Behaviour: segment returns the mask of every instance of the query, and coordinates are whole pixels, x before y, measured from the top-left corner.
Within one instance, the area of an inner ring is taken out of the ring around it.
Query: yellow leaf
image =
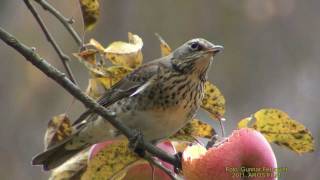
[[[196,119],[193,119],[192,121],[188,123],[174,135],[170,137],[170,139],[188,141],[193,141],[195,136],[196,137],[211,138],[215,133],[214,129],[208,124]]]
[[[90,78],[89,81],[86,91],[86,94],[91,97],[95,99],[99,98],[104,92],[104,90],[105,90],[103,85],[100,81],[99,79],[95,78]]]
[[[241,120],[238,124],[238,128],[244,128],[249,127],[248,123],[252,120],[251,119],[250,117],[246,118],[245,118]]]
[[[130,68],[135,68],[141,65],[143,58],[142,52],[141,51],[143,44],[142,39],[138,36],[131,33],[128,33],[128,35],[129,43],[118,41],[111,43],[104,51],[107,59],[109,59],[113,64]]]
[[[83,151],[74,156],[63,164],[55,169],[53,171],[49,179],[50,180],[57,180],[76,179],[80,179],[80,178],[84,172],[87,166],[89,152],[87,148],[86,150]]]
[[[81,7],[82,13],[85,29],[87,31],[88,31],[92,30],[95,26],[100,14],[100,5],[98,0],[79,0]]]
[[[115,84],[123,78],[132,71],[132,69],[121,66],[113,66],[109,67],[99,66],[94,66],[96,67],[91,67],[89,68],[90,72],[92,78],[89,79],[89,82],[86,90],[86,94],[95,99],[99,97],[104,93],[106,89],[109,89]]]
[[[114,177],[115,175],[119,176],[119,172],[122,172],[126,167],[130,166],[130,164],[137,162],[140,158],[133,152],[128,148],[128,141],[119,141],[111,144],[102,150],[97,154],[89,161],[88,166],[86,171],[82,177],[82,179],[110,179]],[[122,175],[119,177],[123,177]]]
[[[208,112],[209,112],[212,118],[219,120],[224,116],[225,110],[225,99],[223,95],[218,88],[214,85],[207,81],[205,84],[205,92],[204,97],[202,101],[201,107],[207,111]]]
[[[143,41],[142,40],[139,36],[134,34],[130,32],[128,32],[128,40],[130,44],[133,44],[139,46],[140,48],[141,49],[143,45]]]
[[[242,128],[243,127],[250,127],[255,129],[263,134],[269,142],[273,142],[278,145],[284,146],[299,154],[314,151],[314,141],[310,131],[302,124],[293,119],[289,117],[289,115],[284,112],[277,109],[273,109],[262,109],[255,113],[253,118],[247,118],[239,122],[238,127]],[[254,119],[252,123],[249,120]],[[251,124],[253,125],[249,125],[249,121]]]
[[[132,71],[132,69],[124,67],[125,66],[113,66],[109,67],[103,68],[99,71],[104,75],[98,74],[96,73],[94,76],[103,86],[106,89],[110,89],[113,85],[119,81]]]
[[[90,45],[96,48],[98,51],[103,52],[104,51],[104,47],[97,41],[95,39],[91,38],[88,44],[86,44],[86,46]]]
[[[156,33],[156,35],[158,38],[160,42],[160,46],[161,54],[162,57],[169,55],[172,51],[170,47],[159,34]]]
[[[72,132],[71,124],[69,119],[65,114],[62,114],[55,116],[49,121],[47,130],[46,131],[44,139],[45,149],[46,149],[52,146],[70,136]]]
[[[97,65],[96,58],[96,54],[99,52],[96,50],[91,49],[88,49],[84,50],[78,53],[73,53],[73,57],[74,56],[83,64],[87,67],[90,67],[94,65]]]

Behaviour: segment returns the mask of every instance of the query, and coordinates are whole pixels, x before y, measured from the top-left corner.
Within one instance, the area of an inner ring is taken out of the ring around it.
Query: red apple
[[[219,145],[208,150],[199,145],[189,146],[183,153],[182,164],[184,176],[186,180],[240,180],[246,175],[250,175],[250,179],[254,180],[257,179],[272,180],[276,179],[274,174],[274,170],[277,166],[275,155],[270,145],[261,133],[252,129],[245,129],[236,130],[223,142]]]
[[[125,180],[147,180],[152,179],[152,169],[149,163],[145,161],[141,162],[142,161],[138,161],[140,162],[133,165],[130,165],[130,166],[126,172],[125,176],[122,178]],[[89,161],[94,158],[94,156],[98,154],[99,152],[105,148],[107,148],[113,143],[115,143],[115,141],[104,141],[106,142],[99,143],[92,146],[89,153]],[[177,153],[174,147],[170,141],[166,140],[157,144],[157,148],[158,147],[168,153],[173,154]],[[164,172],[160,169],[156,167],[155,166],[154,173],[154,179],[157,180],[170,180],[171,178]],[[173,171],[173,166],[170,164],[160,160],[160,161],[164,166],[172,171]],[[109,160],[114,161],[114,158]]]

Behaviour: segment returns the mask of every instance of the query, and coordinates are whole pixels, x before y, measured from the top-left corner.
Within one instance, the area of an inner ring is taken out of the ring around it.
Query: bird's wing
[[[158,59],[145,64],[135,70],[117,83],[110,89],[105,92],[97,101],[101,106],[107,107],[121,99],[137,94],[142,91],[147,87],[151,85],[155,80],[159,71],[163,70],[167,65],[163,59]],[[82,122],[84,120],[93,113],[92,110],[88,110],[83,113],[80,116],[72,125],[80,125]]]

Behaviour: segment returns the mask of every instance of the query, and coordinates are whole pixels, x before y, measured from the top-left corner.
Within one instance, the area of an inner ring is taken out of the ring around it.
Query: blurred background
[[[86,34],[86,39],[95,38],[105,46],[116,40],[127,40],[127,31],[138,34],[144,41],[143,53],[145,62],[160,56],[159,43],[154,33],[159,33],[173,49],[192,38],[202,37],[215,43],[224,45],[225,49],[215,60],[209,76],[210,80],[220,88],[227,100],[226,129],[228,134],[235,128],[238,121],[262,108],[269,107],[280,108],[310,129],[314,137],[317,148],[316,152],[300,155],[294,153],[286,149],[273,145],[274,150],[280,167],[288,167],[288,172],[283,174],[282,179],[297,179],[312,180],[319,176],[320,162],[319,144],[320,126],[320,30],[319,11],[320,1],[314,0],[270,0],[266,1],[250,0],[237,1],[229,0],[220,1],[202,0],[195,1],[175,0],[150,1],[146,0],[127,1],[123,0],[113,1],[107,0],[101,2],[101,15],[97,26],[93,31]],[[17,52],[0,41],[0,113],[1,117],[0,136],[0,172],[2,180],[23,179],[46,179],[49,174],[41,171],[41,167],[32,167],[30,163],[31,157],[43,150],[43,137],[48,121],[52,116],[65,112],[73,99],[68,93],[26,61]],[[46,40],[37,23],[22,1],[0,0],[0,26],[10,32],[23,42],[30,46],[36,47],[36,51],[57,67],[63,70],[62,66],[58,57]],[[37,6],[40,12],[57,41],[68,55],[79,50],[67,32],[55,18]],[[82,27],[78,5],[76,0],[67,1],[51,0],[50,2],[67,17],[72,17],[76,19],[75,27],[78,32],[82,33]],[[85,68],[75,60],[70,62],[73,71],[82,89],[86,88],[88,75]],[[68,112],[73,119],[85,108],[77,101]],[[199,118],[209,120],[208,116],[204,113],[200,113]]]

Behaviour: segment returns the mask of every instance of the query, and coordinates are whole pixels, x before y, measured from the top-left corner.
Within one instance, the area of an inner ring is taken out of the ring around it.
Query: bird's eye
[[[191,49],[195,51],[199,51],[202,50],[203,47],[197,42],[194,42],[190,44]]]

